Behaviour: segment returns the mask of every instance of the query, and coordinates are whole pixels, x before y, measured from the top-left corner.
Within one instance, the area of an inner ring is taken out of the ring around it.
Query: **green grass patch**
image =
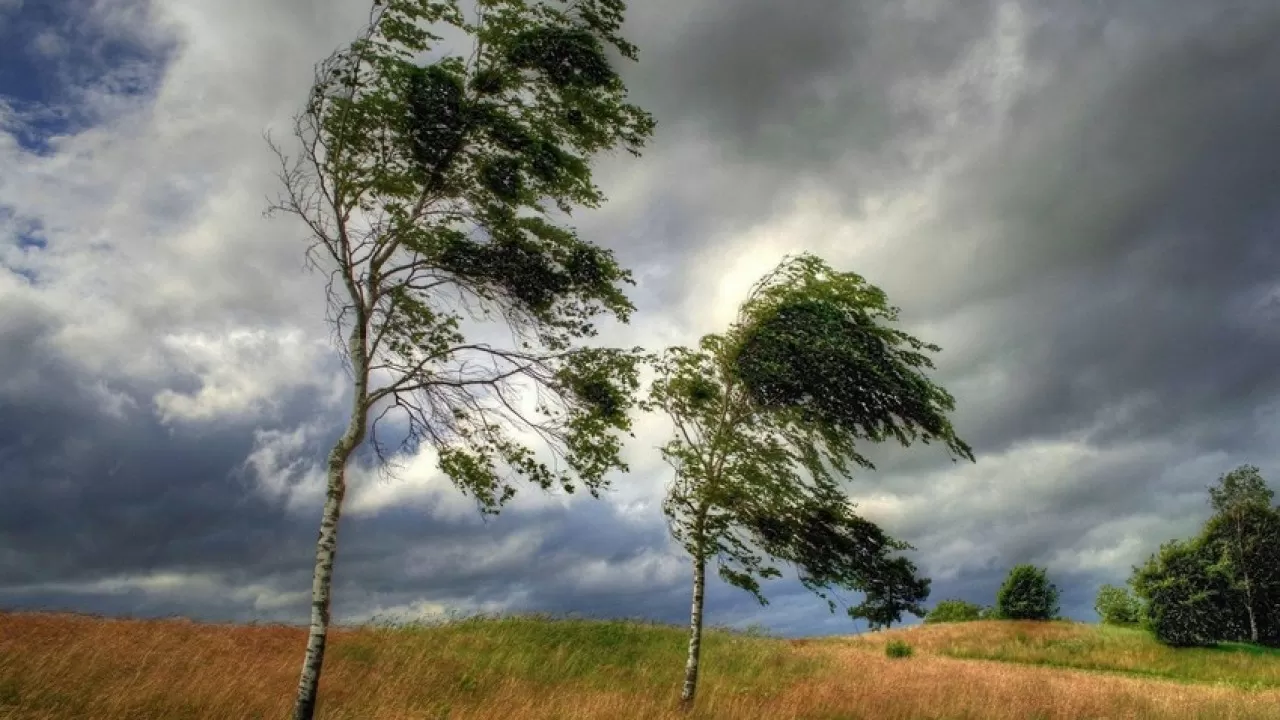
[[[914,653],[912,646],[905,641],[894,639],[885,644],[885,653],[887,657],[894,658],[906,658],[911,657]]]
[[[504,617],[480,617],[444,624],[382,626],[378,631],[396,634],[394,644],[406,646],[401,654],[423,658],[442,657],[464,675],[462,690],[478,691],[506,677],[552,685],[574,682],[590,688],[609,689],[625,686],[666,692],[684,664],[687,645],[686,628],[632,621],[558,619],[534,616]],[[735,632],[717,628],[703,632],[703,680],[762,690],[777,689],[820,668],[822,660],[792,654],[785,644],[755,632]]]
[[[1252,690],[1280,688],[1280,650],[1240,643],[1226,643],[1210,648],[1172,648],[1158,643],[1150,633],[1142,629],[1108,626],[1075,625],[1068,631],[1038,635],[1019,629],[1001,638],[987,637],[979,634],[954,640],[941,654],[960,659],[975,659],[1122,674],[1191,683],[1223,684]]]

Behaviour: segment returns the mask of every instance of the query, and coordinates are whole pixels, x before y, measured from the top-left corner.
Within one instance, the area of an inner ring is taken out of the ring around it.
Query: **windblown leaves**
[[[956,437],[946,414],[954,409],[954,398],[923,374],[934,366],[926,353],[940,349],[891,326],[898,312],[888,305],[884,293],[853,273],[836,273],[815,256],[801,255],[790,259],[758,285],[739,318],[737,348],[732,360],[734,370],[754,402],[763,409],[793,415],[800,424],[823,427],[826,435],[877,442],[892,438],[902,443],[941,441],[956,455],[972,460],[972,450]]]
[[[696,348],[674,347],[653,360],[657,376],[643,407],[664,412],[674,422],[675,434],[660,450],[676,472],[663,507],[673,535],[695,558],[714,559],[722,578],[764,602],[759,580],[780,575],[779,565],[793,566],[804,586],[827,600],[834,610],[837,589],[863,591],[866,600],[849,613],[878,625],[897,621],[907,612],[920,615],[930,585],[899,552],[910,548],[857,515],[840,483],[852,468],[872,466],[859,450],[860,444],[894,438],[903,443],[940,441],[956,454],[972,460],[972,452],[955,434],[945,414],[955,407],[951,397],[922,373],[932,365],[924,352],[938,350],[891,326],[896,315],[881,292],[852,273],[837,273],[813,255],[788,258],[755,286],[728,332],[704,336]]]
[[[637,154],[654,132],[653,117],[631,102],[613,60],[635,60],[636,48],[620,36],[626,4],[618,0],[530,3],[520,0],[481,0],[465,11],[457,0],[378,0],[365,33],[318,68],[316,85],[295,127],[303,155],[292,165],[281,155],[286,191],[279,208],[304,218],[317,246],[312,256],[333,273],[328,296],[344,353],[356,353],[381,385],[370,385],[365,412],[373,414],[373,447],[384,460],[380,420],[394,416],[405,437],[396,450],[413,453],[424,443],[438,451],[441,469],[488,512],[497,511],[521,480],[544,486],[603,488],[608,472],[621,468],[621,437],[630,431],[638,356],[635,351],[580,352],[602,315],[626,322],[634,308],[624,290],[633,280],[610,252],[552,215],[600,205],[605,197],[592,181],[591,158],[618,148]],[[504,323],[515,347],[503,348],[474,340],[474,322]],[[444,48],[442,27],[473,39],[473,48]],[[545,442],[555,460],[540,459],[526,444],[530,434]],[[536,394],[539,417],[521,410],[520,392]]]

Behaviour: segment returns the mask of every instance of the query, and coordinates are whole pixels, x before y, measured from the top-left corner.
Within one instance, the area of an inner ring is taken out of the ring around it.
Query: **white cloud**
[[[326,342],[304,336],[297,329],[272,333],[262,330],[233,330],[221,335],[190,333],[165,337],[162,341],[173,358],[174,369],[197,376],[199,389],[189,394],[162,389],[153,400],[160,417],[166,424],[178,421],[207,421],[226,417],[259,416],[278,409],[278,403],[292,390],[309,387],[324,398],[321,407],[336,408],[346,388],[345,377],[328,362],[333,352]]]
[[[317,424],[304,424],[289,431],[275,430],[256,430],[254,438],[254,447],[246,459],[245,466],[252,474],[253,487],[266,498],[281,503],[292,511],[310,510],[322,503],[326,484],[326,478],[314,446],[315,440],[322,428]]]
[[[156,572],[142,575],[117,575],[85,583],[49,583],[11,588],[7,590],[19,592],[56,592],[93,595],[122,595],[134,592],[142,592],[152,596],[198,600],[224,598],[233,602],[247,604],[257,611],[268,612],[297,605],[309,598],[310,592],[282,591],[266,583],[234,584],[221,575],[209,573]]]
[[[61,36],[51,30],[47,30],[36,35],[30,42],[30,47],[33,52],[47,59],[55,59],[65,54],[68,48],[67,41]]]
[[[366,609],[344,616],[339,621],[345,624],[388,623],[397,624],[419,622],[428,624],[477,614],[490,615],[503,614],[518,606],[520,595],[514,595],[501,601],[489,600],[477,602],[465,599],[459,599],[446,602],[436,602],[423,599],[387,605],[382,604],[375,598]]]
[[[619,562],[610,562],[600,559],[590,560],[574,567],[560,581],[583,593],[639,593],[659,587],[669,587],[691,577],[691,564],[688,556],[673,546],[662,552],[647,550],[638,555]]]

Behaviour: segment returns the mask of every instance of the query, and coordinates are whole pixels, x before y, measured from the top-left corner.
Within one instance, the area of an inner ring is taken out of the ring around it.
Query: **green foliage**
[[[1014,620],[1050,620],[1058,614],[1059,589],[1049,581],[1046,570],[1032,565],[1024,564],[1013,567],[997,594],[997,607],[1002,618]]]
[[[862,440],[940,441],[962,457],[973,458],[967,446],[955,436],[944,413],[953,407],[948,395],[916,372],[929,361],[916,351],[892,350],[895,344],[934,349],[887,325],[896,316],[880,291],[852,273],[837,273],[813,255],[788,258],[755,286],[727,333],[704,336],[696,348],[674,347],[653,359],[657,377],[643,406],[664,412],[674,422],[675,436],[660,451],[676,472],[663,506],[673,535],[694,558],[716,560],[721,577],[765,603],[759,581],[780,575],[779,564],[794,566],[803,585],[835,606],[835,588],[866,592],[866,601],[849,612],[880,627],[900,620],[903,613],[924,614],[919,604],[928,595],[928,582],[915,577],[915,565],[893,554],[910,548],[857,515],[839,481],[853,466],[872,467],[855,446]],[[866,403],[859,416],[817,409],[791,385],[792,376],[807,372],[813,396],[845,394],[843,409]],[[781,344],[792,347],[809,340],[836,350],[830,363],[818,357],[810,367],[787,364],[775,350]],[[893,374],[914,379],[862,389],[842,384],[851,368],[868,377]],[[816,309],[818,320],[787,337],[777,318],[799,318]],[[859,318],[854,326],[831,319],[835,315]]]
[[[1230,587],[1223,575],[1209,571],[1213,561],[1210,549],[1198,538],[1190,541],[1171,541],[1162,545],[1158,553],[1150,557],[1144,565],[1136,567],[1130,582],[1137,596],[1144,601],[1148,625],[1158,640],[1166,644],[1179,647],[1204,646],[1212,645],[1220,638],[1234,634],[1239,622],[1228,601]]]
[[[893,623],[901,622],[904,614],[908,613],[922,618],[926,613],[921,603],[929,596],[931,579],[917,577],[917,567],[906,557],[894,557],[884,560],[884,565],[869,575],[863,588],[864,601],[848,610],[850,617],[865,619],[871,629],[889,628]]]
[[[982,614],[983,608],[976,604],[959,599],[946,599],[937,603],[934,608],[924,618],[925,624],[967,622],[983,619]]]
[[[1269,509],[1272,505],[1274,493],[1267,485],[1256,465],[1243,465],[1219,477],[1218,485],[1208,488],[1211,506],[1218,515],[1230,516],[1233,512],[1250,507]]]
[[[1104,584],[1099,590],[1095,602],[1094,608],[1102,623],[1110,625],[1130,626],[1139,624],[1142,613],[1142,608],[1140,603],[1127,588]]]
[[[913,656],[914,650],[910,644],[900,639],[894,639],[887,642],[885,646],[885,655],[890,658],[907,658]]]
[[[611,57],[634,61],[637,49],[619,35],[626,4],[619,0],[578,0],[572,4],[484,0],[465,13],[458,0],[378,0],[363,35],[317,67],[316,84],[294,128],[300,152],[292,159],[276,146],[284,189],[274,208],[302,218],[314,243],[308,256],[330,274],[330,314],[357,390],[354,426],[370,420],[374,450],[386,461],[393,450],[412,452],[424,443],[436,449],[441,470],[487,512],[496,512],[514,494],[517,480],[548,487],[601,489],[608,471],[626,467],[619,456],[638,384],[639,352],[579,347],[595,335],[597,317],[610,316],[626,322],[633,308],[623,289],[633,281],[609,251],[584,239],[550,214],[600,206],[605,197],[592,181],[591,157],[620,148],[637,155],[654,130],[652,116],[631,103]],[[477,339],[474,324],[491,321],[505,325],[514,347],[501,348]],[[475,41],[467,52],[440,55],[440,27],[450,27]],[[543,462],[526,443],[531,435],[543,441],[559,461]],[[378,429],[394,422],[399,445],[386,445]],[[537,415],[522,406],[521,391],[537,393]]]
[[[819,258],[806,254],[789,258],[756,285],[739,318],[733,352],[728,362],[754,404],[787,418],[783,421],[804,429],[827,445],[830,458],[871,467],[853,448],[854,441],[896,439],[901,443],[942,441],[955,455],[972,460],[972,450],[956,436],[946,415],[955,408],[952,396],[929,380],[923,371],[934,366],[926,352],[938,352],[940,347],[922,341],[893,326],[899,310],[889,305],[884,292],[853,273],[836,273]]]

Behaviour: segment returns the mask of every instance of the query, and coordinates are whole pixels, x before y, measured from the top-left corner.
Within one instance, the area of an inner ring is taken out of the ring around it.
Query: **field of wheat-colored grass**
[[[705,639],[704,671],[696,709],[686,716],[675,706],[686,641],[682,629],[627,622],[504,618],[415,627],[337,629],[332,634],[321,689],[319,718],[361,720],[427,718],[471,720],[723,718],[815,719],[1076,720],[1082,718],[1152,718],[1220,720],[1280,718],[1280,657],[1265,653],[1206,651],[1228,659],[1219,677],[1211,677],[1209,660],[1170,661],[1141,634],[1126,636],[1085,625],[986,622],[895,631],[857,637],[793,641],[714,631]],[[0,719],[92,718],[96,720],[287,718],[305,641],[303,628],[273,626],[206,625],[182,621],[140,621],[38,613],[0,613]],[[1108,673],[1067,669],[1061,657],[1088,658],[1096,666],[1100,651],[1079,649],[1119,642],[1123,647]],[[897,636],[917,647],[913,658],[885,658],[883,643]],[[1153,668],[1178,680],[1137,675]],[[998,661],[947,656],[986,653]]]

